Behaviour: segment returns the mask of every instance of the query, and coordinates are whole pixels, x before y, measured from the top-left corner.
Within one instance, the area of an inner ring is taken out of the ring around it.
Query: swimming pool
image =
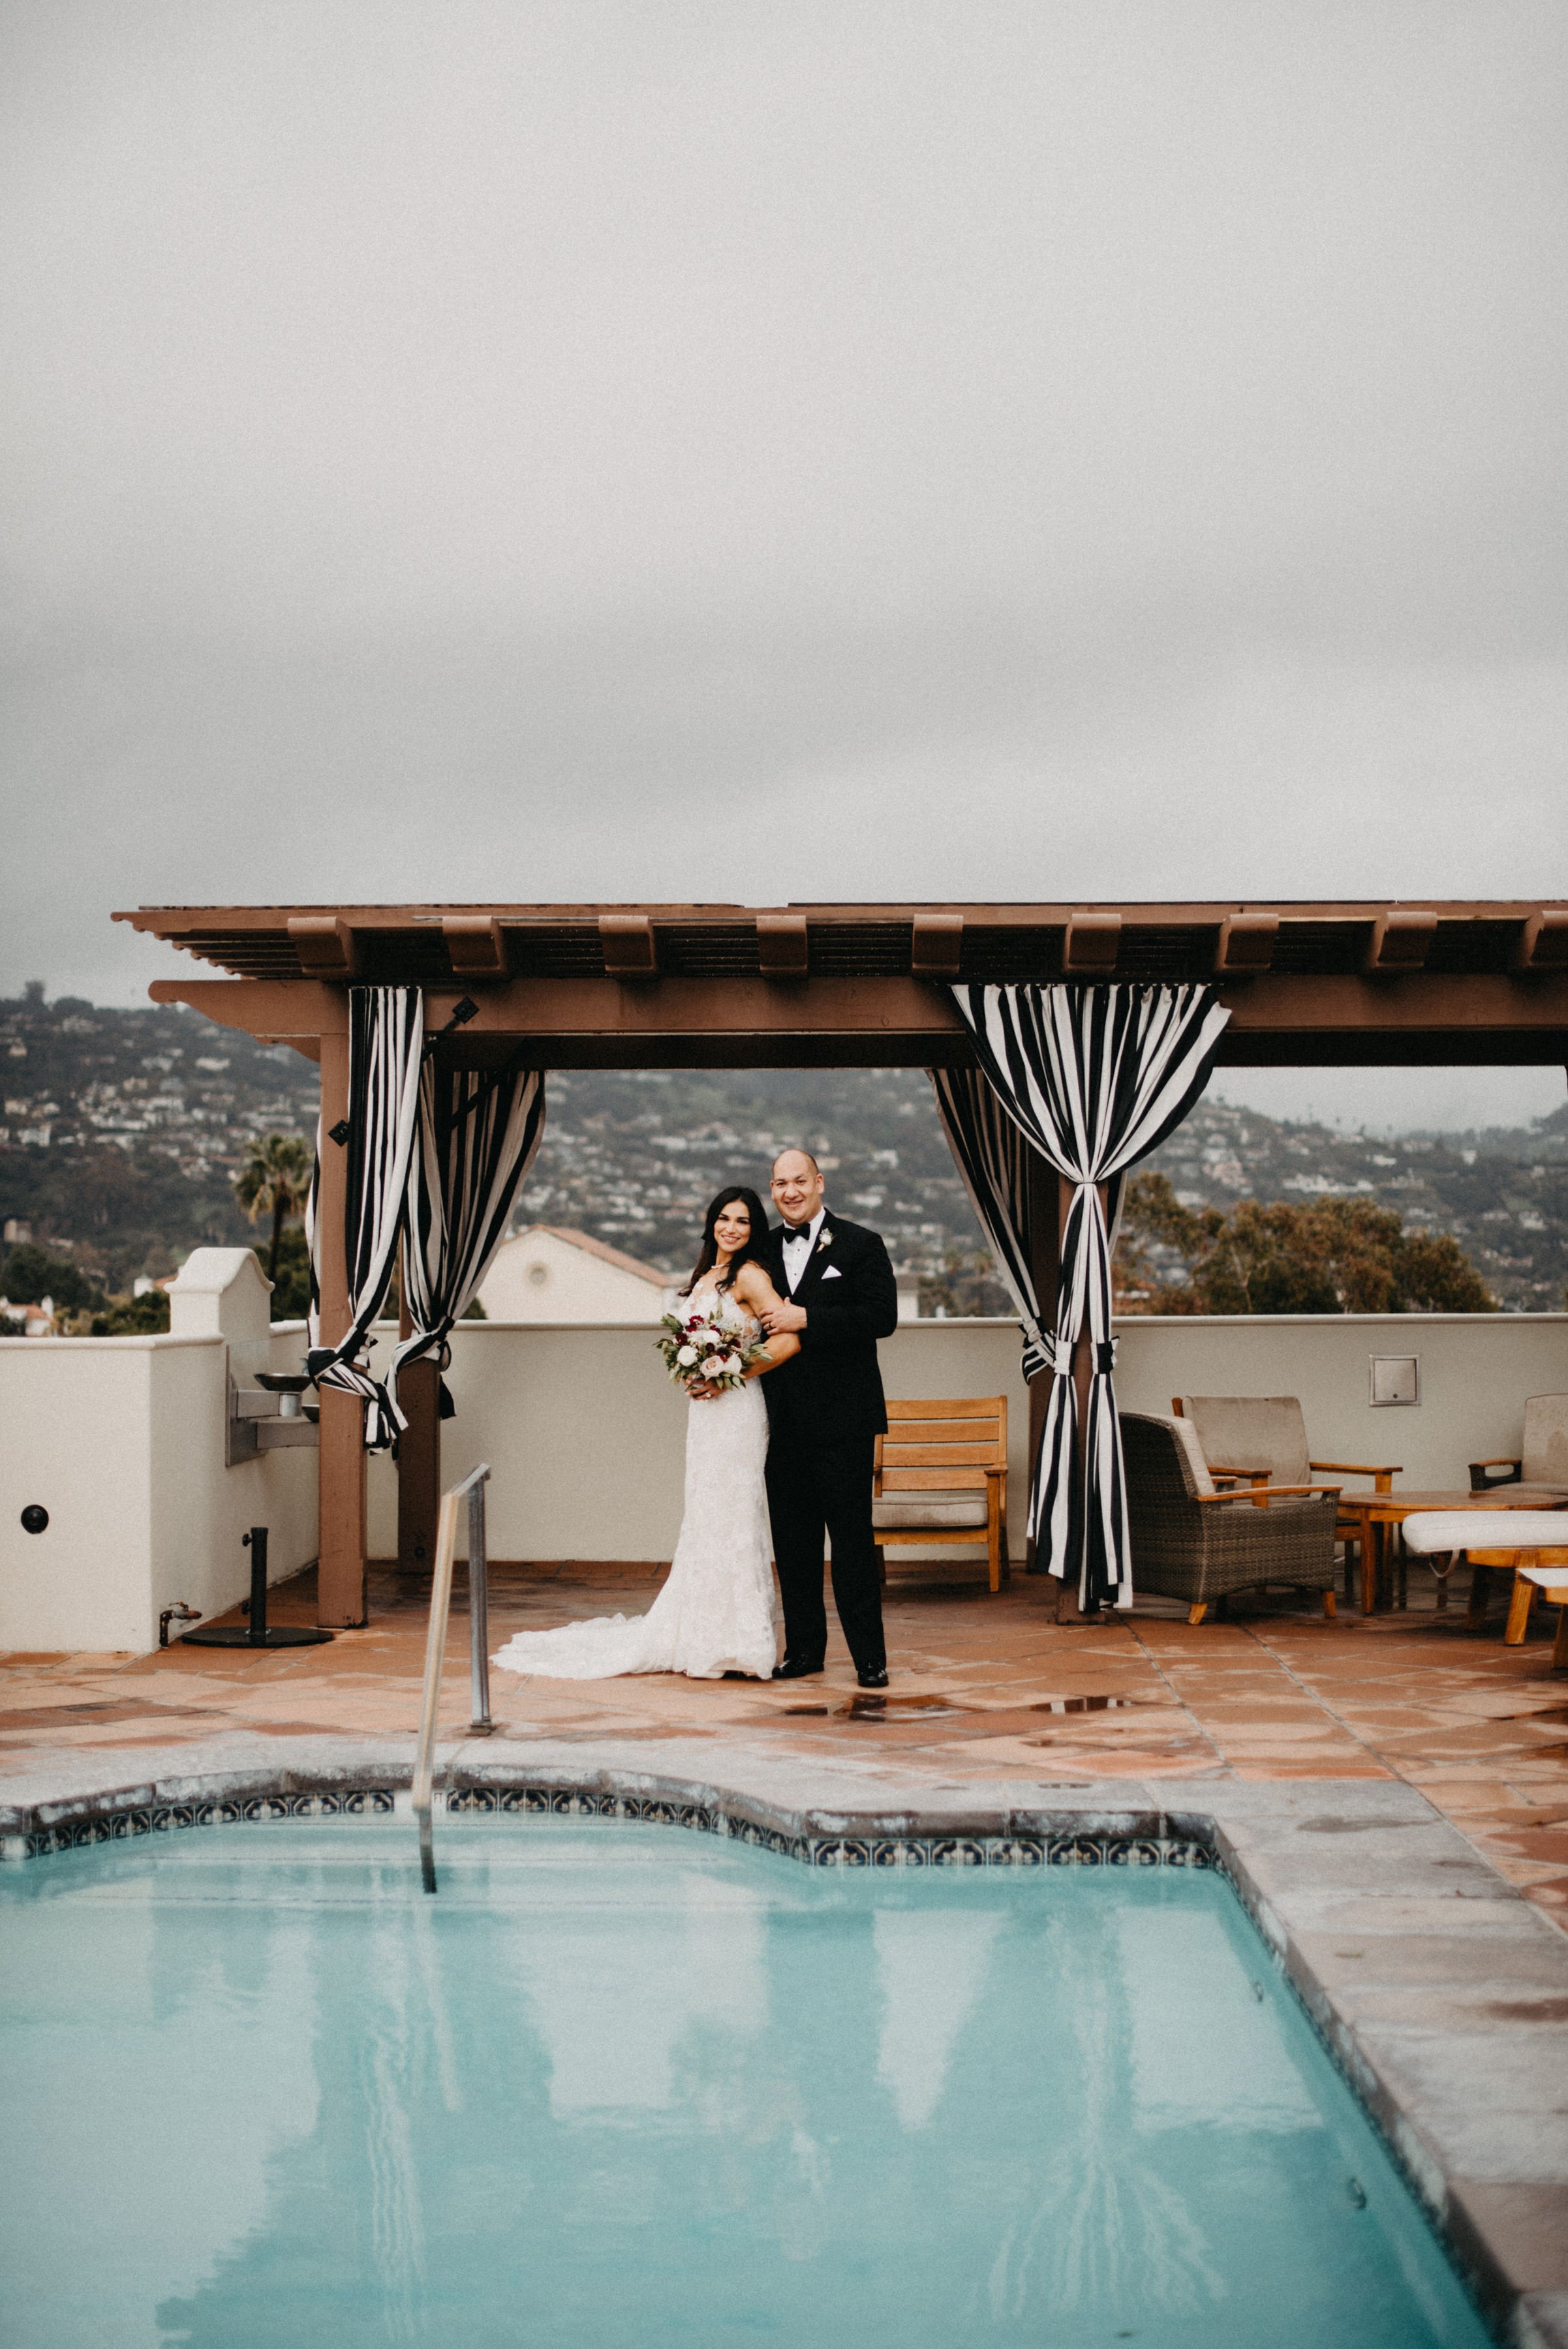
[[[221,1828],[55,1855],[0,1878],[0,2063],[6,2085],[0,2221],[11,2349],[418,2343],[488,2349],[662,2344],[1088,2349],[1126,2339],[1153,2349],[1480,2349],[1487,2336],[1366,2120],[1318,2045],[1223,1878],[1179,1869],[826,1870],[678,1829],[534,1818],[446,1822],[439,1900],[421,1896],[406,1822],[369,1818]]]

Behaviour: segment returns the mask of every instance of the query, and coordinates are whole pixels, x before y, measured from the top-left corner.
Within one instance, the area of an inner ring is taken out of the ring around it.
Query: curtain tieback
[[[1056,1376],[1068,1377],[1072,1374],[1077,1341],[1058,1337],[1052,1342],[1051,1367]],[[1110,1375],[1114,1373],[1119,1340],[1113,1338],[1109,1340],[1096,1342],[1094,1347],[1094,1374],[1098,1375]]]

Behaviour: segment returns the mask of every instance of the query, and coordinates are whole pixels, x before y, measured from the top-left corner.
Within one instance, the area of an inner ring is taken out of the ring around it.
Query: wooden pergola
[[[518,1052],[545,1070],[949,1065],[970,1061],[967,1035],[942,981],[1214,982],[1231,1015],[1218,1059],[1227,1066],[1568,1064],[1568,904],[1495,901],[1426,903],[808,905],[761,909],[724,905],[147,907],[114,916],[232,976],[155,981],[149,994],[265,1040],[286,1042],[320,1064],[323,1131],[342,1121],[348,1106],[348,987],[415,984],[424,991],[427,1032],[444,1027],[465,999],[475,1009],[438,1047],[455,1065],[489,1066]],[[321,1394],[319,1612],[324,1626],[365,1620],[365,1465],[359,1402],[344,1393]],[[431,1557],[440,1458],[434,1370],[425,1363],[408,1377],[400,1473],[400,1558],[411,1568]],[[343,1249],[345,1154],[327,1150],[321,1174],[322,1337],[331,1343],[349,1326]],[[1033,1204],[1039,1293],[1054,1296],[1059,1193],[1053,1174]]]

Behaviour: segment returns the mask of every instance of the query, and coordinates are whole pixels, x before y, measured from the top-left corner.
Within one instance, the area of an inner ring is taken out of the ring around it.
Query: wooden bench
[[[888,1432],[877,1439],[872,1524],[879,1551],[895,1545],[985,1546],[988,1554],[990,1590],[996,1593],[1008,1568],[1006,1512],[1008,1426],[1006,1396],[888,1402]]]

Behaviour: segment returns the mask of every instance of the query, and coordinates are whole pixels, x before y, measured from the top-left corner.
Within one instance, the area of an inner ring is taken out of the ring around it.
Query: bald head
[[[793,1148],[781,1153],[773,1164],[771,1195],[786,1225],[796,1226],[811,1223],[822,1205],[824,1191],[823,1179],[815,1158],[804,1149]]]

